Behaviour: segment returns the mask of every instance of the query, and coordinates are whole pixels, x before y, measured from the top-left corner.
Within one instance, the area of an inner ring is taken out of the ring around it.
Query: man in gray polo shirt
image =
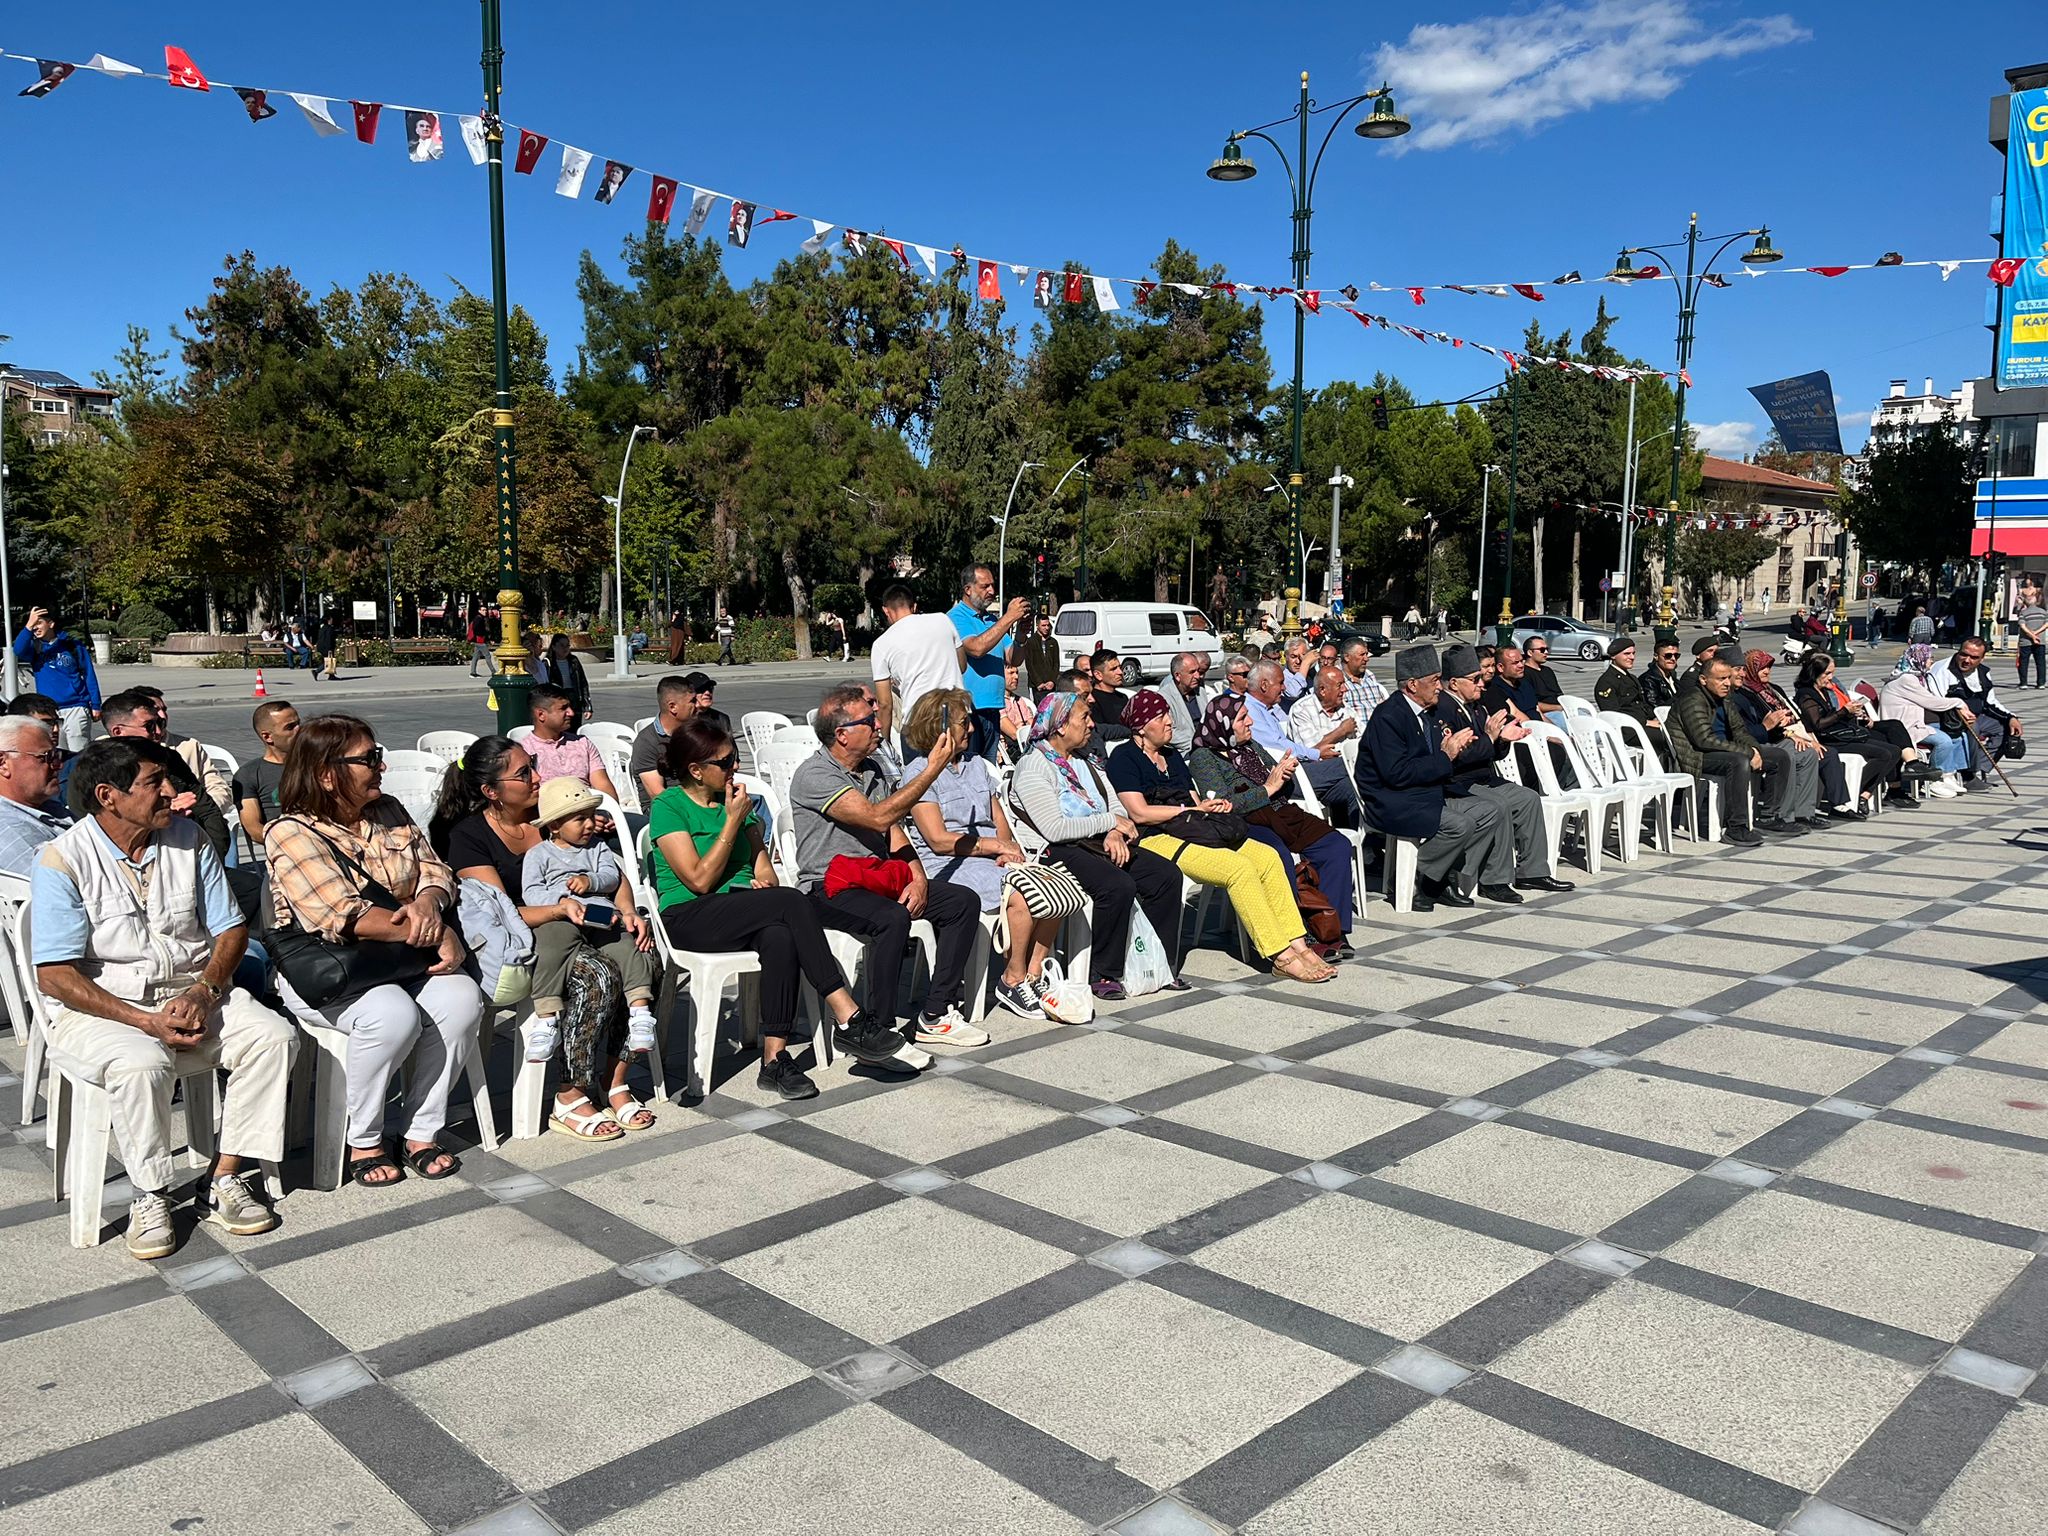
[[[950,735],[941,735],[920,772],[897,790],[886,767],[873,755],[879,742],[876,699],[866,685],[845,683],[826,693],[813,726],[822,748],[794,772],[790,790],[792,825],[797,845],[798,883],[810,896],[822,924],[870,942],[868,1011],[878,1019],[893,1017],[911,923],[920,917],[932,923],[937,939],[931,982],[923,1010],[903,1032],[912,1044],[986,1045],[990,1036],[967,1022],[958,1007],[980,917],[980,898],[964,888],[928,879],[912,852],[902,821],[953,756]],[[857,885],[826,895],[825,878],[834,858],[885,860],[908,867],[908,883],[897,898]]]

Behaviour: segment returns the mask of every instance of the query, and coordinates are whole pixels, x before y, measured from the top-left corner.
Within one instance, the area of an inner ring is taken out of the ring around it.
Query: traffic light
[[[1378,429],[1385,430],[1389,425],[1389,412],[1384,394],[1374,394],[1371,403],[1373,425]]]

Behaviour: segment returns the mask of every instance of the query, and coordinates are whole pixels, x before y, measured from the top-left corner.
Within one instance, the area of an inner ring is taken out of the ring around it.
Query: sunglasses
[[[720,757],[704,760],[701,766],[717,769],[726,773],[733,772],[739,759],[735,750]]]
[[[855,718],[850,718],[842,722],[840,729],[848,729],[871,726],[878,716],[874,712],[867,716]]]
[[[499,783],[507,779],[522,782],[533,782],[536,777],[536,769],[530,764],[515,771],[509,771],[499,776]]]
[[[385,766],[385,752],[380,746],[373,748],[367,753],[337,757],[336,762],[380,770]]]

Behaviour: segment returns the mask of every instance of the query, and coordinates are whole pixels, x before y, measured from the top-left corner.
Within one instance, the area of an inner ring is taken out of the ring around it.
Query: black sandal
[[[421,1149],[405,1148],[404,1155],[406,1163],[421,1177],[430,1180],[436,1180],[448,1177],[459,1171],[460,1162],[456,1155],[435,1144]],[[430,1171],[430,1166],[438,1157],[448,1159],[448,1165],[439,1172]]]
[[[404,1180],[404,1171],[387,1149],[380,1149],[376,1156],[364,1158],[349,1158],[347,1162],[349,1178],[367,1188],[379,1189],[391,1187]],[[364,1181],[363,1174],[387,1169],[396,1176],[372,1181]]]

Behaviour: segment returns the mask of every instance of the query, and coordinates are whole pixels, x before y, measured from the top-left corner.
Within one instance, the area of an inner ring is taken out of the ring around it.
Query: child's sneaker
[[[559,1028],[556,1015],[536,1017],[525,1029],[526,1059],[530,1062],[546,1062],[553,1058],[559,1043]]]
[[[629,1012],[626,1050],[637,1053],[655,1050],[657,1042],[657,1029],[655,1017],[651,1011],[643,1007],[635,1007]]]

